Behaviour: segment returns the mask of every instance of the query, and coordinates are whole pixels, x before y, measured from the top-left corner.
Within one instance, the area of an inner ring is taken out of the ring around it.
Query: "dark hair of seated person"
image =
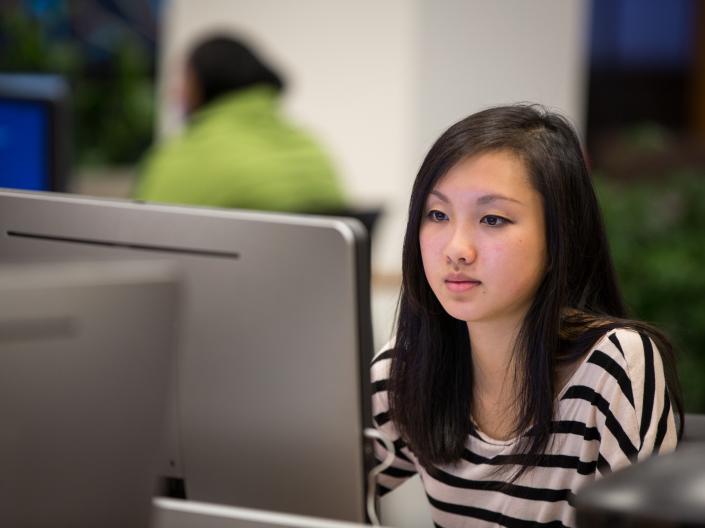
[[[258,84],[270,85],[280,92],[284,90],[285,84],[280,75],[270,66],[261,60],[244,42],[228,36],[214,36],[203,40],[194,47],[188,58],[187,66],[197,93],[197,102],[192,106],[191,111],[197,110],[220,96]]]

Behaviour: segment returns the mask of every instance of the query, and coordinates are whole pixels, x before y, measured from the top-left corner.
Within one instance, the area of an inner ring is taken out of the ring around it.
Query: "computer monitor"
[[[2,73],[0,77],[0,187],[34,190],[64,191],[68,183],[70,167],[70,142],[71,132],[69,120],[69,91],[67,82],[60,75],[44,74],[16,74]]]
[[[363,440],[362,429],[371,423],[368,368],[372,353],[368,260],[364,228],[355,220],[176,206],[155,205],[55,194],[0,191],[0,260],[28,261],[93,258],[110,260],[159,258],[178,263],[184,278],[184,297],[173,426],[165,473],[183,479],[187,499],[354,521],[365,519],[366,474],[373,463],[369,444]]]
[[[189,501],[185,501],[163,498],[155,498],[153,502],[153,522],[151,528],[362,528],[369,525],[314,517],[235,507]]]
[[[44,265],[0,266],[0,515],[0,526],[43,528],[69,526],[77,528],[102,527],[148,527],[164,433],[170,366],[174,350],[178,295],[174,271],[159,263],[75,263]]]

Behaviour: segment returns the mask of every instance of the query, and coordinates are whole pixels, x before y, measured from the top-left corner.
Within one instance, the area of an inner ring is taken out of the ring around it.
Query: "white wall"
[[[162,35],[162,129],[173,129],[178,115],[168,95],[181,57],[195,37],[221,28],[242,33],[271,61],[281,68],[291,81],[285,107],[291,116],[317,134],[333,154],[350,196],[363,205],[383,204],[386,212],[374,244],[374,268],[384,273],[398,273],[408,195],[416,170],[430,144],[449,125],[472,112],[494,104],[531,100],[559,109],[580,125],[583,120],[587,0],[355,0],[172,0],[167,6]]]
[[[582,0],[499,0],[495,1],[469,0],[423,0],[421,7],[421,18],[424,22],[419,29],[420,94],[418,108],[418,145],[428,147],[447,127],[462,117],[489,106],[526,101],[542,103],[565,114],[580,128],[584,119],[584,97],[587,67],[586,58],[588,3]]]

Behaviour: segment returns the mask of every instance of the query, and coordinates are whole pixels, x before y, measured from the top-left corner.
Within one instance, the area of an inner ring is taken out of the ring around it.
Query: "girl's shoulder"
[[[583,409],[593,409],[597,427],[601,438],[601,454],[613,470],[655,452],[674,449],[677,441],[677,431],[661,353],[647,328],[627,326],[611,328],[595,343],[582,366],[563,390],[559,399],[561,403],[566,403],[565,412],[579,412]]]
[[[610,328],[601,336],[589,350],[564,386],[560,394],[564,394],[572,387],[578,385],[604,389],[606,385],[616,385],[629,394],[629,387],[637,386],[641,389],[646,377],[662,376],[663,367],[659,352],[651,337],[644,331],[626,327]]]
[[[608,330],[593,346],[587,356],[598,356],[592,359],[593,362],[602,362],[601,358],[607,357],[624,368],[632,369],[642,364],[658,353],[658,349],[649,335],[645,331],[628,327],[619,327]]]

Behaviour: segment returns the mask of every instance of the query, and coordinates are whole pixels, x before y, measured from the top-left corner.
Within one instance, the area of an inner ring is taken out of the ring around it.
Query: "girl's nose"
[[[454,233],[446,248],[446,254],[448,262],[454,265],[469,264],[473,263],[477,256],[476,246],[470,231],[466,228],[458,228]]]

